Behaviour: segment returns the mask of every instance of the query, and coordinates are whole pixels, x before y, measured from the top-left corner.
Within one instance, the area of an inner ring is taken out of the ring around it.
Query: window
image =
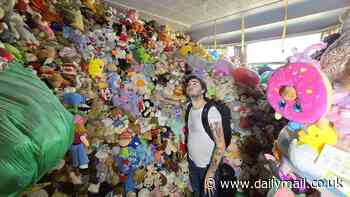
[[[295,49],[299,52],[303,51],[309,46],[313,44],[317,43],[321,41],[321,33],[314,34],[306,35],[303,36],[293,37],[285,39],[285,53],[282,52],[282,39],[273,40],[267,41],[263,41],[250,44],[247,45],[247,58],[248,64],[271,63],[285,62],[287,58],[293,54],[293,50]]]

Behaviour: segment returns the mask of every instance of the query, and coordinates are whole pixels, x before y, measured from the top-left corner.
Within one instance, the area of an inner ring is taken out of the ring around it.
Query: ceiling
[[[198,25],[214,19],[223,17],[240,11],[249,9],[267,4],[273,2],[280,1],[278,0],[107,0],[117,6],[129,8],[134,8],[140,11],[144,15],[156,17],[158,19],[160,19],[168,24],[172,24],[173,28],[183,30],[188,28],[194,25]]]
[[[206,45],[213,44],[215,37],[218,44],[231,44],[240,42],[241,26],[241,16],[245,15],[246,33],[246,41],[252,41],[261,40],[274,38],[280,36],[282,32],[284,15],[285,11],[284,6],[284,0],[103,0],[115,7],[125,9],[137,9],[143,19],[154,19],[158,21],[162,24],[169,24],[173,29],[184,31],[190,35],[192,39]],[[288,35],[300,34],[301,33],[319,31],[330,26],[338,23],[338,17],[350,8],[350,0],[289,0],[288,11]]]

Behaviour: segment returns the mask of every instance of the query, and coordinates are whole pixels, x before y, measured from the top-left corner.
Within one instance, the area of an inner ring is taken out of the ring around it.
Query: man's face
[[[188,83],[186,88],[186,92],[189,97],[196,97],[201,96],[204,92],[204,91],[201,86],[200,81],[196,79],[191,79]]]

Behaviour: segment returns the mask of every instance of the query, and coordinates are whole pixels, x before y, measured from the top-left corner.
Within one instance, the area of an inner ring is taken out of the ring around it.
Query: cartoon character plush
[[[102,72],[104,67],[105,62],[101,59],[97,58],[92,58],[94,59],[91,59],[89,64],[88,71],[92,78],[94,78],[100,75],[101,75]]]
[[[82,169],[87,169],[88,167],[89,160],[87,156],[87,154],[85,150],[85,147],[89,147],[89,143],[87,139],[86,138],[86,133],[85,135],[86,130],[84,126],[85,122],[85,120],[80,116],[76,116],[75,119],[75,124],[76,124],[74,140],[71,150],[73,159],[73,165],[74,167],[78,167]]]
[[[185,57],[191,54],[192,52],[192,45],[190,43],[186,43],[185,45],[181,47],[179,52],[180,52],[181,55]]]
[[[308,126],[306,132],[303,130],[298,133],[298,144],[306,144],[310,146],[310,147],[318,153],[320,153],[322,149],[325,144],[333,145],[336,144],[337,140],[337,135],[335,130],[331,123],[326,120],[322,120],[315,124]]]

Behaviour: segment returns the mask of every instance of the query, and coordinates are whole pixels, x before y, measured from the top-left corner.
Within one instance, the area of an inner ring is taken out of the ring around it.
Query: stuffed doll
[[[86,130],[84,126],[85,122],[85,120],[80,116],[76,116],[75,119],[75,123],[76,125],[74,139],[71,149],[72,156],[73,162],[73,167],[78,167],[81,169],[87,169],[88,167],[89,160],[86,151],[85,147],[89,147],[89,143],[86,137]]]

